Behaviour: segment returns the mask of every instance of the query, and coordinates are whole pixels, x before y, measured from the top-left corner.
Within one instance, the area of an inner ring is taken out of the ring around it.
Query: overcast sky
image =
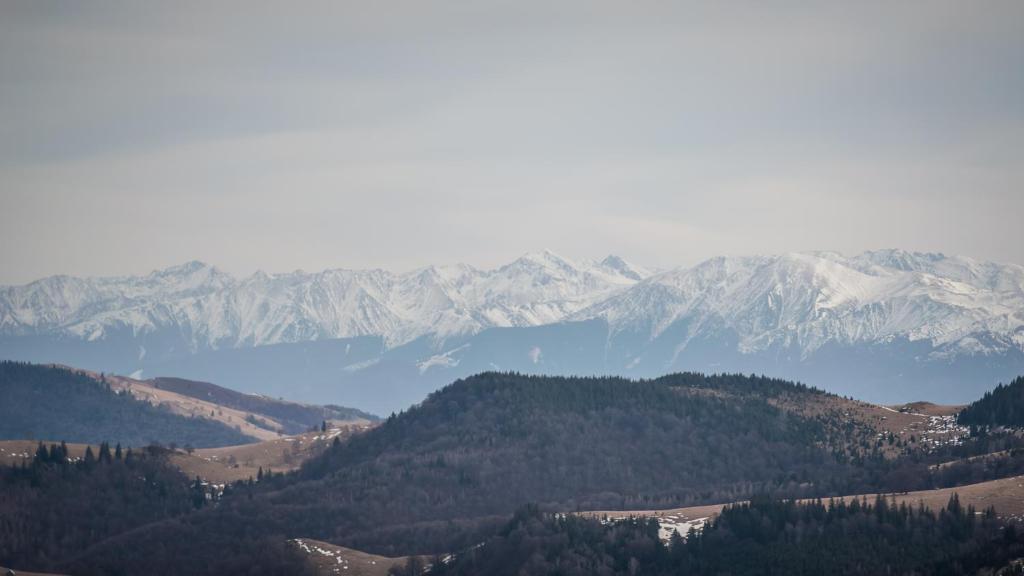
[[[347,2],[258,4],[251,2],[6,2],[0,11],[0,283],[20,283],[55,273],[94,275],[139,273],[197,258],[238,274],[336,267],[382,267],[401,271],[430,263],[464,262],[488,267],[544,247],[578,259],[614,253],[638,263],[662,267],[689,265],[715,255],[827,249],[849,253],[894,246],[1024,264],[1024,2],[805,2],[801,3],[561,2]]]

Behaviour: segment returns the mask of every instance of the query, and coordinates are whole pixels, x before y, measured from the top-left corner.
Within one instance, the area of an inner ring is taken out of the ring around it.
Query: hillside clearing
[[[343,574],[350,576],[387,576],[389,571],[392,567],[405,565],[410,557],[388,557],[375,555],[316,540],[303,538],[288,541],[308,557],[310,563],[314,566],[318,573]]]
[[[979,512],[991,506],[995,509],[999,518],[1019,521],[1024,520],[1024,475],[956,487],[882,495],[898,505],[905,504],[916,507],[921,504],[936,511],[947,505],[952,495],[956,492],[963,506],[974,506]],[[691,524],[700,524],[718,515],[728,503],[658,510],[641,510],[619,511],[608,510],[579,512],[581,516],[612,520],[633,517],[656,517],[662,527],[662,537],[667,540],[674,526],[684,526],[682,536]],[[879,494],[859,494],[838,498],[848,503],[855,499],[864,498],[872,502]]]

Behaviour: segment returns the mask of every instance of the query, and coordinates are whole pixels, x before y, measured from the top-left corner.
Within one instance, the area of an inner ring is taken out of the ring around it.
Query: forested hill
[[[310,490],[341,494],[374,521],[506,514],[525,502],[545,503],[562,508],[638,508],[743,498],[756,491],[839,493],[852,490],[854,464],[840,461],[826,446],[826,429],[821,421],[778,408],[770,400],[785,395],[790,399],[827,396],[820,391],[774,379],[733,375],[676,374],[653,380],[548,377],[486,372],[448,385],[418,406],[387,420],[383,425],[307,463],[297,477],[297,485],[284,491],[281,499],[297,503],[324,500],[310,497]]]
[[[0,439],[33,439],[98,444],[102,442],[118,443],[128,446],[143,446],[154,442],[205,447],[250,443],[253,439],[232,428],[212,420],[185,417],[136,399],[131,394],[114,392],[105,383],[80,372],[59,367],[0,361]]]
[[[676,374],[652,380],[548,377],[491,372],[460,380],[429,396],[422,404],[394,416],[369,431],[338,443],[291,475],[264,475],[259,482],[242,485],[213,507],[127,532],[90,547],[61,568],[70,573],[215,573],[208,559],[243,560],[272,543],[291,538],[310,538],[386,556],[441,553],[467,549],[496,534],[514,511],[529,503],[544,511],[647,509],[746,500],[757,494],[804,497],[901,491],[899,477],[932,479],[928,466],[950,456],[913,451],[891,458],[882,456],[882,434],[849,418],[860,404],[797,384],[755,376]],[[877,409],[894,419],[898,413]]]
[[[184,557],[205,558],[238,549],[241,526],[249,539],[271,536],[312,538],[388,556],[442,552],[470,546],[492,534],[518,507],[532,502],[547,510],[646,508],[741,500],[759,492],[801,495],[852,493],[862,487],[863,462],[841,459],[829,447],[827,422],[776,406],[836,398],[804,386],[766,378],[726,375],[676,374],[653,380],[529,376],[490,372],[460,380],[430,395],[421,405],[391,417],[372,430],[339,443],[292,475],[264,478],[242,498],[235,497],[180,522],[163,523],[116,538],[90,550],[73,568],[91,567],[94,572],[131,573],[145,566],[179,562]],[[127,559],[125,549],[140,551]]]
[[[960,424],[970,426],[999,426],[1024,427],[1024,376],[1019,376],[1007,385],[1001,384],[978,400],[969,405],[960,412],[958,419]]]

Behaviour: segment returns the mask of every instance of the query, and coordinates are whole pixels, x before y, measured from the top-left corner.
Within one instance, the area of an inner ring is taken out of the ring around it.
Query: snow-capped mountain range
[[[82,278],[54,276],[22,286],[0,288],[0,335],[56,334],[94,341],[128,329],[136,336],[170,329],[178,332],[193,350],[234,348],[327,339],[380,335],[391,348],[425,336],[441,340],[480,332],[486,328],[533,326],[560,322],[651,275],[649,271],[612,256],[598,262],[575,263],[547,251],[526,255],[500,268],[485,271],[466,265],[432,266],[402,274],[378,270],[333,269],[315,273],[297,272],[270,275],[261,271],[240,280],[207,264],[195,261],[136,277]]]
[[[926,341],[943,354],[999,354],[1009,349],[1024,350],[1024,266],[981,262],[966,258],[888,250],[869,252],[850,258],[831,252],[785,254],[780,256],[716,258],[696,266],[658,274],[575,314],[577,318],[602,317],[616,330],[633,329],[649,332],[652,340],[682,318],[689,321],[688,339],[710,330],[732,329],[739,337],[739,352],[763,351],[776,345],[797,348],[805,357],[828,343],[850,344],[884,343],[900,337],[909,341]]]
[[[414,401],[434,387],[471,371],[494,368],[533,371],[651,375],[678,369],[762,371],[833,382],[832,369],[859,386],[883,392],[901,377],[915,390],[932,385],[957,398],[957,380],[976,374],[982,385],[1024,368],[1024,267],[942,255],[883,249],[848,257],[831,252],[715,258],[694,266],[661,271],[635,266],[613,255],[599,261],[576,262],[547,251],[527,255],[499,268],[485,270],[466,265],[432,266],[406,273],[339,269],[313,273],[256,274],[240,279],[197,261],[135,277],[89,278],[55,276],[20,286],[0,287],[0,357],[75,363],[94,369],[178,371],[177,376],[220,377],[219,382],[265,392],[281,391],[253,372],[241,383],[230,377],[242,362],[301,366],[306,400],[325,401],[321,393],[340,379],[374,389],[368,398],[400,389],[404,380],[428,380],[427,386],[394,396],[394,406]],[[384,408],[371,400],[362,407]]]

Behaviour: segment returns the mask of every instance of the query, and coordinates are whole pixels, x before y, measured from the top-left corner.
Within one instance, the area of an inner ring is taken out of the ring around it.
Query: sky
[[[83,275],[137,274],[199,258],[235,274],[343,267],[407,270],[428,264],[464,262],[487,268],[543,248],[577,259],[614,253],[639,264],[668,268],[722,255],[834,250],[849,254],[887,246],[1024,264],[1024,2],[531,2],[149,2],[64,2],[8,0],[0,4],[0,284],[18,284],[56,273]]]

